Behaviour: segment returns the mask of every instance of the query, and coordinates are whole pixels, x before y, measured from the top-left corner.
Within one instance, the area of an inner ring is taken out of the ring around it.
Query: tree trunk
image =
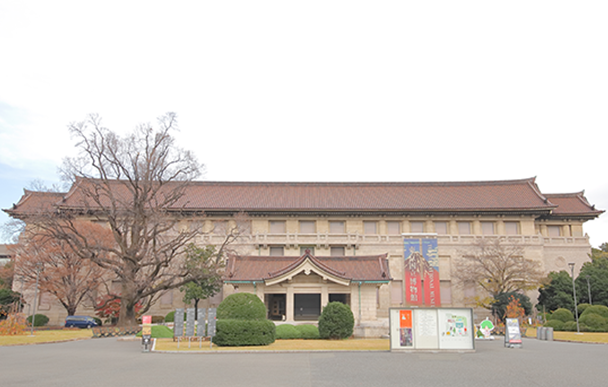
[[[198,320],[198,305],[199,299],[197,298],[194,299],[195,316],[195,320]]]

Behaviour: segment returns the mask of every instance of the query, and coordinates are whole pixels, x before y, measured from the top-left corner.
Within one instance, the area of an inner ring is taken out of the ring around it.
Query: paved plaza
[[[23,346],[0,347],[0,386],[59,386],[63,387],[120,386],[273,386],[380,386],[428,386],[433,387],[486,386],[490,387],[511,386],[605,386],[608,378],[608,345],[538,341],[534,339],[525,339],[523,349],[504,349],[502,341],[476,342],[476,353],[392,353],[388,352],[252,353],[178,354],[142,353],[138,341],[120,341],[110,338],[61,343]]]

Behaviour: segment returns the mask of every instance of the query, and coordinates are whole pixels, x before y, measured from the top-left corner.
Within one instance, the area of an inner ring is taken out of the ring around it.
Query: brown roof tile
[[[595,209],[595,207],[590,204],[584,196],[584,192],[576,192],[578,193],[560,194],[547,194],[545,195],[549,201],[558,206],[553,212],[554,215],[561,215],[565,216],[568,215],[572,216],[581,215],[588,216],[594,214],[599,215],[605,211]]]
[[[274,256],[234,256],[230,257],[224,277],[225,281],[261,281],[275,278],[294,269],[306,259],[310,259],[312,263],[324,270],[338,277],[355,281],[388,281],[390,277],[386,255],[365,256],[323,257],[317,257],[307,254],[300,257]]]

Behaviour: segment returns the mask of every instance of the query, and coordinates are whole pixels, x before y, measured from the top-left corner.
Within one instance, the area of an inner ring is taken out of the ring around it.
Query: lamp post
[[[589,278],[590,280],[590,275],[588,274],[587,273],[586,277],[588,288],[588,290],[589,304],[592,305],[592,298],[590,288],[590,283]]]
[[[577,333],[581,334],[580,333],[579,323],[578,314],[577,301],[575,284],[574,277],[574,269],[575,263],[570,263],[568,264],[571,270],[572,281],[573,287],[573,293],[575,310],[575,314],[577,326]]]

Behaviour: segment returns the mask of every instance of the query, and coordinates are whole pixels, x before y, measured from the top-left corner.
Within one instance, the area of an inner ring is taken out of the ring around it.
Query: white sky
[[[608,1],[305,1],[104,1],[94,5],[81,1],[1,1],[0,6],[0,208],[10,208],[33,178],[50,184],[59,180],[56,170],[62,158],[75,152],[67,131],[68,123],[85,119],[88,113],[100,113],[106,127],[124,133],[169,111],[177,112],[180,122],[179,143],[185,148],[194,150],[207,169],[205,180],[264,181],[434,181],[519,179],[535,176],[544,193],[585,191],[590,203],[608,210],[608,184],[604,173],[608,135]],[[605,215],[585,225],[593,246],[608,241],[608,222]]]

